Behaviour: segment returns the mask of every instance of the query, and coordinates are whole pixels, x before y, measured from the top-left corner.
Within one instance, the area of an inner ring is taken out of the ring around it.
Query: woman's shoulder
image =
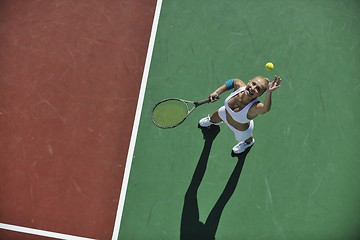
[[[241,79],[237,78],[235,78],[234,81],[234,90],[238,89],[239,88],[247,86],[246,85]]]

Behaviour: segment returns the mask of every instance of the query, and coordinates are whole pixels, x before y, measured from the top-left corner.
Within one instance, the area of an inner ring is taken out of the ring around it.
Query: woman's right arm
[[[227,85],[225,84],[227,83],[224,84],[217,89],[212,93],[210,94],[209,98],[211,101],[212,102],[218,101],[217,100],[218,98],[217,97],[224,92],[226,92],[228,89]]]
[[[231,79],[227,81],[221,86],[212,93],[211,93],[209,97],[211,99],[211,103],[212,102],[218,101],[217,100],[216,96],[217,97],[221,94],[231,89],[237,90],[239,87],[244,86],[245,86],[245,83],[239,79],[235,78],[237,79]]]

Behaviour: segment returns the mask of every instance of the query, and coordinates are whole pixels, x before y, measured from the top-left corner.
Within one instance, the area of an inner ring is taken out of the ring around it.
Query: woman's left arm
[[[253,116],[254,117],[255,117],[260,114],[263,114],[269,111],[270,111],[271,107],[272,99],[272,92],[280,87],[281,79],[280,75],[279,77],[275,75],[275,79],[273,82],[269,83],[267,87],[265,100],[264,103],[259,103],[254,107]]]

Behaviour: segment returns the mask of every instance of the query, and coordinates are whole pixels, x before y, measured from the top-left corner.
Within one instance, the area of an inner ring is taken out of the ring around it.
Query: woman
[[[213,113],[211,117],[209,116],[204,118],[199,121],[199,125],[202,127],[208,127],[213,124],[218,125],[224,121],[234,133],[236,139],[239,143],[233,147],[232,151],[236,154],[243,153],[246,149],[254,144],[255,140],[252,133],[254,126],[253,119],[259,115],[268,112],[271,107],[271,96],[273,91],[280,87],[281,78],[275,75],[275,80],[271,83],[267,78],[260,76],[255,77],[246,84],[241,79],[232,79],[227,81],[209,96],[212,102],[216,101],[218,96],[230,89],[234,89],[234,92],[229,95],[225,100],[225,104],[220,109]],[[261,103],[258,98],[266,91],[266,95],[264,103]]]

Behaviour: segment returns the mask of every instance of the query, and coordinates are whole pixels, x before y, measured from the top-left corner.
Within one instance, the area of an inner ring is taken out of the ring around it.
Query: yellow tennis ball
[[[267,64],[266,62],[265,68],[270,71],[274,69],[274,64],[272,62],[268,62]]]

